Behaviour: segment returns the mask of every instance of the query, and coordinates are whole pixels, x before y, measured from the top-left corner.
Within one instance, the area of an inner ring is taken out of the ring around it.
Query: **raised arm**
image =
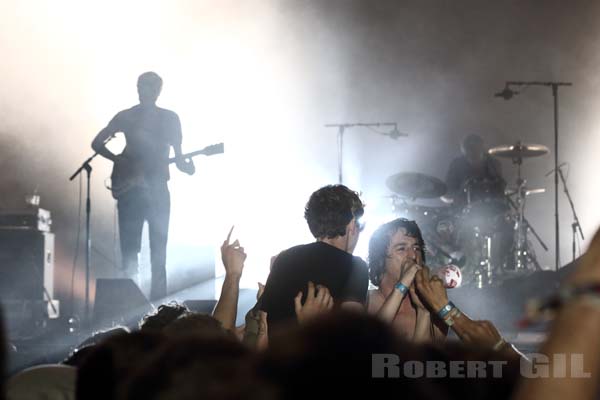
[[[430,276],[429,270],[425,269],[417,273],[415,280],[417,290],[421,298],[434,314],[434,318],[442,322],[452,329],[465,344],[481,347],[491,348],[497,350],[509,351],[513,355],[517,357],[522,356],[517,350],[513,348],[510,344],[506,343],[496,328],[490,321],[475,321],[471,319],[457,308],[453,303],[449,301],[442,280],[436,276]]]
[[[224,328],[230,330],[235,329],[235,323],[237,315],[237,310],[239,294],[239,285],[246,257],[246,254],[237,239],[234,243],[230,244],[230,240],[233,229],[233,226],[221,247],[222,260],[225,268],[225,276],[220,297],[213,313],[213,317],[221,322]]]
[[[403,267],[403,272],[398,283],[397,282],[391,293],[386,299],[377,314],[381,319],[389,323],[393,321],[404,298],[407,294],[417,272],[421,267],[412,260],[408,260],[413,264],[409,264]]]

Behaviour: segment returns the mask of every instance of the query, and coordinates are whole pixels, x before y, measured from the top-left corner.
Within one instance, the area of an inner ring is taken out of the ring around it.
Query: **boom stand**
[[[377,132],[383,135],[391,137],[392,139],[396,139],[401,136],[408,136],[408,134],[399,132],[397,128],[397,122],[384,122],[382,123],[352,123],[330,124],[323,125],[327,128],[334,127],[338,128],[337,140],[338,166],[338,183],[343,184],[343,139],[346,128],[359,127],[371,127],[369,128],[377,127],[390,126],[394,128],[390,133],[384,132]]]
[[[74,173],[69,179],[71,181],[83,171],[85,170],[86,174],[86,180],[87,184],[86,193],[86,235],[85,258],[85,303],[84,322],[84,326],[88,327],[90,322],[89,315],[89,294],[90,272],[90,263],[91,245],[90,228],[91,206],[91,194],[90,189],[92,168],[90,163],[98,153],[94,153],[91,157],[84,161],[84,162]]]
[[[550,87],[552,90],[554,110],[554,159],[555,163],[554,167],[555,205],[555,269],[557,272],[560,267],[560,248],[559,225],[558,187],[559,172],[558,165],[558,151],[559,147],[558,142],[559,137],[558,122],[558,86],[572,86],[572,83],[568,82],[554,82],[550,81],[546,82],[538,81],[507,81],[506,84],[507,88],[510,86],[543,86]]]
[[[568,200],[573,214],[572,233],[572,252],[573,262],[576,258],[576,251],[577,231],[579,231],[582,240],[585,240],[579,220],[575,210],[574,204],[571,197],[567,187],[566,181],[563,174],[561,169],[559,167],[558,172],[564,188],[564,192]]]
[[[92,168],[90,163],[99,153],[95,151],[92,156],[85,160],[81,166],[70,176],[69,181],[71,181],[83,171],[86,170],[86,179],[87,183],[86,194],[86,236],[85,259],[85,300],[84,323],[85,328],[89,327],[90,323],[89,307],[90,303],[89,293],[90,279],[90,266],[91,244],[91,231],[90,227],[91,207],[91,193],[90,189]],[[105,145],[116,136],[112,135],[104,141],[104,145]]]

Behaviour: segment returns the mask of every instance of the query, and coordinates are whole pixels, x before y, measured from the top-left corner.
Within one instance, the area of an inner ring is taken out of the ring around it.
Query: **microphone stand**
[[[561,86],[572,86],[572,83],[568,82],[540,81],[506,81],[506,87],[515,86],[543,86],[550,87],[552,91],[554,109],[554,163],[555,168],[554,175],[555,197],[555,269],[557,272],[560,267],[560,249],[559,226],[558,187],[559,172],[558,171],[558,143],[559,137],[558,120],[558,88]]]
[[[574,204],[571,197],[567,187],[566,181],[562,172],[562,169],[558,168],[558,173],[562,182],[564,188],[564,192],[568,200],[573,214],[572,233],[572,250],[573,262],[576,258],[576,252],[577,230],[578,230],[580,234],[582,240],[585,240],[579,220],[575,210]]]
[[[91,245],[91,231],[90,227],[91,213],[91,193],[90,189],[91,185],[91,176],[92,168],[90,163],[99,153],[94,151],[93,155],[86,159],[78,169],[70,176],[69,181],[71,181],[77,177],[82,171],[86,171],[86,180],[87,184],[86,193],[86,235],[85,258],[85,300],[84,325],[86,328],[90,326],[89,307],[90,303],[89,293],[90,281],[90,267]],[[116,136],[112,135],[104,141],[104,145]]]
[[[338,183],[343,184],[343,140],[345,131],[347,128],[360,127],[371,127],[392,126],[393,130],[389,133],[377,132],[385,136],[388,136],[394,139],[401,136],[407,136],[409,135],[398,131],[396,122],[384,122],[380,123],[351,123],[329,124],[323,125],[328,128],[334,127],[338,128],[337,137],[338,166]]]

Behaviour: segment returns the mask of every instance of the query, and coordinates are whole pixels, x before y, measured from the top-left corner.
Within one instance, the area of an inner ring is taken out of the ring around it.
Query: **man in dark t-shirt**
[[[448,203],[452,203],[457,207],[464,207],[469,201],[474,202],[481,201],[488,197],[503,199],[506,184],[502,175],[501,163],[496,159],[488,155],[482,138],[478,135],[473,134],[466,137],[461,144],[461,148],[462,156],[455,158],[450,165],[446,177],[446,182],[448,191],[441,199]]]
[[[306,300],[308,281],[328,288],[336,306],[348,309],[364,310],[368,286],[368,270],[365,262],[352,254],[356,246],[362,226],[359,219],[364,213],[363,205],[357,194],[343,185],[328,185],[313,193],[305,209],[305,216],[312,234],[318,240],[313,243],[293,247],[280,253],[274,262],[261,299],[261,309],[266,312],[270,334],[283,323],[295,323],[296,319],[294,304],[294,299],[299,292],[303,293],[302,302]]]
[[[92,143],[92,148],[101,155],[115,163],[112,179],[113,196],[117,199],[122,266],[126,276],[136,279],[138,272],[138,256],[141,246],[141,235],[144,222],[148,220],[152,274],[150,300],[159,300],[167,295],[166,268],[166,253],[170,208],[170,196],[167,184],[169,177],[169,157],[171,146],[174,150],[177,168],[190,175],[194,173],[195,169],[192,161],[183,159],[181,147],[182,140],[181,127],[178,115],[175,112],[155,106],[162,87],[162,79],[155,72],[147,72],[139,76],[137,85],[140,104],[118,113],[105,128],[100,131]],[[127,145],[121,154],[116,155],[106,148],[107,141],[119,132],[123,132]]]

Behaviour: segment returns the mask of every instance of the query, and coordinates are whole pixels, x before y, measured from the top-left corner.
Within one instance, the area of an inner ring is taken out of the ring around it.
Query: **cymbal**
[[[518,142],[514,145],[503,145],[492,148],[488,150],[488,154],[498,157],[507,158],[517,159],[535,157],[544,155],[549,153],[549,149],[545,146],[536,144],[525,144]]]
[[[435,198],[444,195],[447,191],[446,184],[439,179],[431,176],[420,173],[408,172],[401,172],[387,178],[386,184],[390,190],[403,196],[415,199],[418,198]]]

